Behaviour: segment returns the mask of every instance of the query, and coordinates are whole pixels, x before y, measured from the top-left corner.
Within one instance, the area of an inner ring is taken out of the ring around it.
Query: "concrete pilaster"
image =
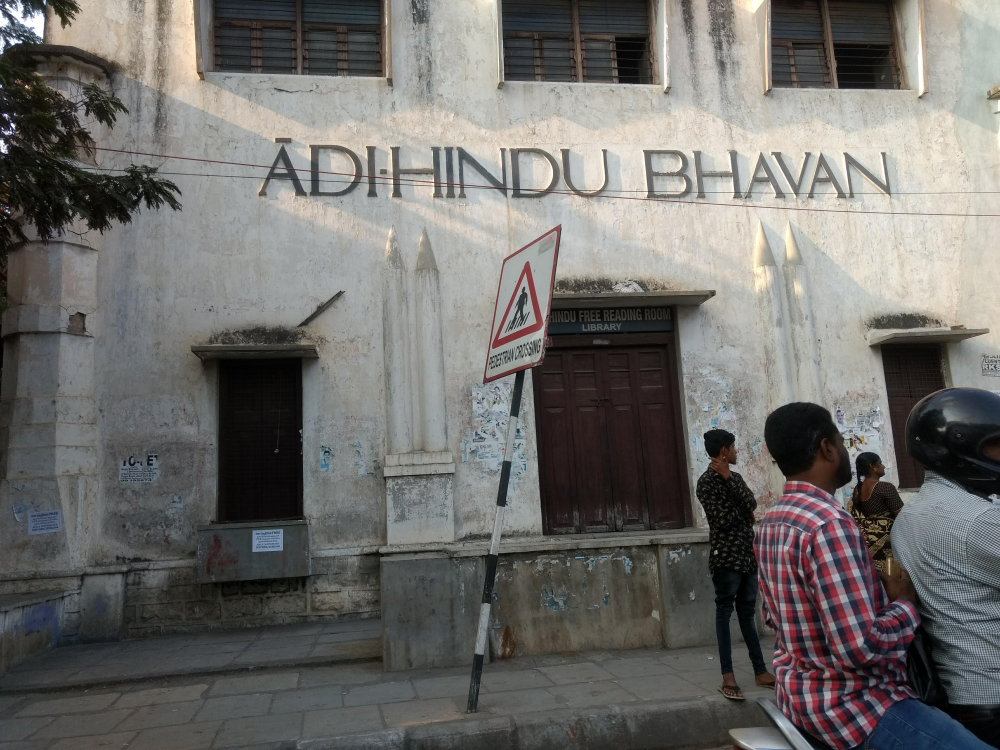
[[[406,267],[399,250],[395,229],[390,229],[383,268],[383,315],[386,415],[386,448],[388,454],[409,453],[413,447],[411,425],[412,414],[410,372],[410,342],[409,309],[406,287]]]
[[[823,397],[819,369],[818,349],[812,312],[811,290],[807,271],[789,222],[786,230],[785,243],[786,252],[784,265],[785,287],[791,324],[790,328],[794,351],[796,396],[798,400],[821,403]]]

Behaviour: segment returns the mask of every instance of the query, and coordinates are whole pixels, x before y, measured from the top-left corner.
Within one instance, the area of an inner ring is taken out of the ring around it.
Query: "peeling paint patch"
[[[172,494],[170,502],[166,510],[167,516],[172,517],[180,516],[184,511],[183,497],[178,494]]]
[[[366,457],[363,451],[363,447],[360,441],[356,441],[350,445],[355,449],[356,457],[355,462],[357,469],[357,476],[362,477],[369,475],[374,474],[374,469],[369,470]],[[375,466],[377,469],[377,461]]]
[[[659,610],[654,609],[651,613],[651,617],[656,620],[659,621],[660,619],[660,615],[658,611]]]
[[[543,605],[550,610],[558,612],[565,611],[567,607],[568,591],[563,585],[556,589],[550,585],[543,585],[541,591],[541,600]]]
[[[688,596],[690,601],[695,601],[696,597],[695,593],[692,589]]]
[[[472,461],[494,475],[500,473],[504,459],[513,382],[511,377],[488,384],[474,384],[471,388],[474,423],[461,442],[463,464]],[[527,472],[524,433],[519,425],[515,435],[511,472],[511,481],[515,486]]]
[[[631,559],[624,555],[622,555],[621,560],[626,570],[626,573],[631,573],[633,566]]]
[[[688,545],[680,548],[681,549],[671,548],[666,550],[667,558],[666,563],[673,565],[682,562],[683,558],[691,554],[692,554],[692,547]]]

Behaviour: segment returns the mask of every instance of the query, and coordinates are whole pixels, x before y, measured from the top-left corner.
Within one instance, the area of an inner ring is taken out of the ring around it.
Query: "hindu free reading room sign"
[[[551,311],[548,329],[550,335],[573,334],[610,333],[667,332],[672,330],[671,311],[669,307],[637,307],[631,308],[584,309],[556,310]]]

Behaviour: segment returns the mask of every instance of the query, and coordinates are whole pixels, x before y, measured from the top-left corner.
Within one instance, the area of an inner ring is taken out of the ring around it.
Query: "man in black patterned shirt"
[[[753,550],[755,497],[740,475],[729,468],[738,461],[734,434],[716,428],[704,434],[705,449],[711,459],[709,467],[698,480],[696,494],[705,511],[710,527],[710,552],[709,565],[716,594],[716,629],[723,682],[719,690],[724,696],[733,700],[745,700],[733,673],[730,630],[730,622],[734,607],[753,667],[756,685],[774,687],[774,677],[769,673],[761,651],[755,623],[757,588],[757,566]]]

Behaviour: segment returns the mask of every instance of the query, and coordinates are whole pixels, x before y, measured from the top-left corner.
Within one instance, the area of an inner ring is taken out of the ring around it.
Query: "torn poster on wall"
[[[144,459],[131,454],[127,459],[123,459],[119,468],[119,483],[150,483],[155,481],[159,478],[160,470],[157,453],[147,453]]]
[[[835,409],[835,418],[837,426],[844,438],[851,460],[853,482],[858,481],[854,464],[856,457],[863,452],[873,452],[879,454],[886,466],[890,466],[890,457],[883,455],[882,433],[884,428],[884,423],[879,406],[873,406],[866,412],[858,412],[852,415],[848,414],[838,405]]]
[[[508,412],[514,383],[511,377],[485,384],[473,384],[471,390],[474,421],[473,427],[462,441],[462,462],[483,463],[488,470],[500,472],[506,446],[506,435],[509,418]],[[511,469],[512,482],[518,482],[528,470],[525,454],[525,444],[522,428],[519,424],[515,437]]]

